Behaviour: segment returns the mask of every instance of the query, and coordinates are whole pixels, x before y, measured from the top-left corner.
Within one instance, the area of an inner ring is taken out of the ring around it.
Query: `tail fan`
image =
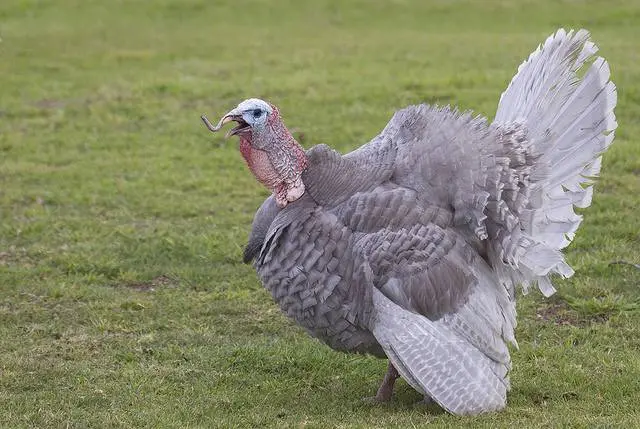
[[[567,277],[574,272],[565,262],[561,252],[572,240],[583,218],[574,212],[574,207],[586,208],[591,204],[593,178],[599,174],[602,155],[612,143],[617,125],[614,112],[617,100],[616,86],[611,82],[608,63],[601,57],[595,57],[597,46],[589,40],[589,33],[584,30],[566,32],[561,29],[547,39],[520,67],[500,100],[494,122],[494,126],[505,129],[521,128],[526,134],[528,155],[535,161],[529,166],[528,203],[519,211],[520,227],[516,237],[510,237],[510,242],[519,244],[519,257],[508,263],[514,267],[501,267],[514,281],[523,283],[526,291],[528,281],[537,281],[540,289],[546,296],[556,292],[547,276],[555,272]],[[509,243],[500,243],[498,253],[504,253]]]

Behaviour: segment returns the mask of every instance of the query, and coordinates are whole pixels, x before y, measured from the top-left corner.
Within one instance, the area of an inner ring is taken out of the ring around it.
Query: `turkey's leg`
[[[379,402],[387,402],[391,399],[395,382],[399,375],[398,371],[389,360],[387,371],[374,399]]]

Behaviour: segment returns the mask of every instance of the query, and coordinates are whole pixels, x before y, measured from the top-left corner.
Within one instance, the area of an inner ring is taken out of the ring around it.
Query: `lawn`
[[[640,427],[640,270],[611,261],[640,262],[640,2],[636,0],[592,1],[369,1],[41,0],[1,0],[0,11],[0,427],[157,427],[589,427]],[[556,283],[560,293],[548,300],[536,293],[519,297],[518,350],[513,350],[512,389],[505,412],[474,417],[453,417],[433,407],[413,405],[420,397],[402,381],[391,404],[374,406],[360,400],[374,393],[387,364],[372,357],[338,354],[309,337],[280,313],[250,267],[240,262],[253,214],[267,193],[248,173],[234,141],[211,135],[198,120],[202,112],[215,119],[242,100],[254,95],[274,102],[305,147],[324,142],[344,152],[365,143],[382,129],[394,110],[415,102],[454,104],[492,117],[500,94],[522,60],[558,26],[588,28],[608,60],[619,92],[617,141],[604,158],[602,176],[579,233],[566,253],[577,275]]]

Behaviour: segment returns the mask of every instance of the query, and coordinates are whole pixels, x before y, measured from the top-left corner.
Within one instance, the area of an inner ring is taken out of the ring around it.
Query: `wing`
[[[464,414],[500,409],[504,406],[509,385],[508,374],[511,364],[507,342],[515,343],[515,306],[507,291],[479,253],[452,225],[453,214],[442,208],[419,199],[416,191],[387,184],[366,193],[358,193],[333,211],[354,236],[353,252],[371,273],[370,278],[374,308],[369,327],[389,358],[407,381],[416,389],[430,396],[451,413]]]
[[[514,305],[507,292],[485,262],[465,240],[452,229],[444,229],[432,223],[394,230],[384,229],[377,232],[361,235],[355,245],[356,251],[371,267],[374,287],[402,309],[424,316],[432,321],[439,321],[493,360],[508,367],[510,362],[508,349],[505,342],[514,342],[515,314]]]
[[[374,315],[369,326],[388,357],[404,378],[416,389],[430,396],[445,409],[456,414],[473,414],[500,409],[506,404],[506,393],[509,388],[508,374],[511,364],[507,342],[514,342],[515,314],[514,302],[486,263],[464,239],[452,229],[445,229],[433,224],[395,230],[384,229],[374,233],[364,234],[355,244],[356,250],[372,271]]]

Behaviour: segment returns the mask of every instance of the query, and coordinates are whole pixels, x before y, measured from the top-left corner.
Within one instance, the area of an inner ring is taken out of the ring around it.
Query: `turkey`
[[[397,111],[379,135],[353,152],[343,155],[322,144],[305,151],[283,124],[278,107],[259,99],[246,99],[214,125],[203,116],[206,127],[215,132],[231,121],[237,124],[226,136],[239,136],[241,153],[253,175],[272,192],[256,213],[243,260],[254,264],[261,281],[282,310],[312,335],[338,351],[372,354],[389,360],[388,370],[375,397],[379,401],[389,401],[398,377],[451,413],[461,415],[495,411],[505,408],[511,367],[509,343],[517,347],[514,335],[516,286],[520,285],[524,292],[536,285],[545,296],[555,293],[549,277],[555,274],[568,278],[573,272],[560,251],[570,243],[582,219],[574,210],[591,204],[593,179],[600,172],[601,156],[614,140],[616,89],[610,78],[609,68],[585,30],[567,32],[561,29],[544,41],[521,66],[500,99],[494,121],[449,107],[415,105]]]

